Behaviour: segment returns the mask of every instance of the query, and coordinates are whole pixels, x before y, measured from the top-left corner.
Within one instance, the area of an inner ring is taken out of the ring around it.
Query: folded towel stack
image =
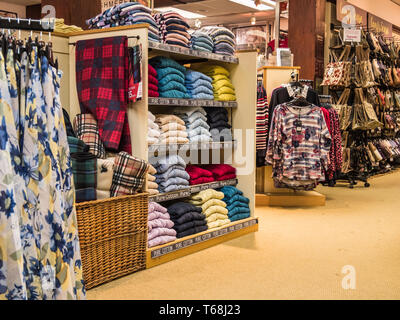
[[[207,108],[207,121],[210,127],[210,132],[212,136],[214,142],[231,141],[234,139],[232,137],[231,126],[229,123],[228,112],[225,108],[220,107],[216,108]]]
[[[185,77],[185,83],[188,93],[192,99],[203,99],[214,100],[213,87],[211,78],[200,72],[195,71],[187,69]]]
[[[200,31],[206,33],[212,38],[214,46],[213,51],[214,53],[228,55],[234,55],[235,51],[235,47],[236,43],[235,36],[230,30],[224,27],[212,26],[208,26],[200,29]]]
[[[154,195],[159,194],[159,189],[158,191],[159,186],[156,182],[156,177],[157,171],[150,163],[149,165],[149,170],[147,176],[147,191],[150,195]]]
[[[149,63],[148,66],[148,93],[149,97],[159,97],[158,87],[157,72]]]
[[[146,161],[142,160],[130,155],[126,152],[120,152],[115,158],[113,175],[111,188],[110,189],[110,193],[111,197],[115,197],[119,196],[136,194],[137,192],[142,191],[144,186],[146,175],[149,169],[149,165]]]
[[[229,218],[232,222],[248,218],[250,217],[249,199],[243,196],[243,192],[234,187],[230,186],[226,186],[222,188],[221,187],[221,191],[224,195],[223,201],[227,204],[227,208],[229,212],[228,214]]]
[[[176,240],[176,232],[173,228],[174,224],[170,218],[167,209],[158,204],[159,203],[151,202],[149,203],[148,228],[148,247],[151,248],[156,246],[165,244]]]
[[[190,97],[185,86],[185,80],[186,68],[175,61],[169,58],[163,57],[155,57],[151,59],[150,58],[149,63],[153,66],[157,73],[158,87],[159,97],[172,98],[189,99]]]
[[[166,156],[162,158],[155,161],[151,162],[154,167],[157,171],[156,178],[156,182],[159,186],[159,191],[162,193],[166,193],[189,188],[189,182],[190,178],[189,174],[185,171],[186,165],[185,161],[181,157],[177,155],[173,155],[171,156]]]
[[[174,224],[174,228],[177,233],[177,238],[181,238],[205,231],[208,229],[207,224],[205,217],[202,213],[202,209],[191,204],[182,202],[178,202],[173,204],[168,207],[168,211]]]
[[[156,115],[156,124],[158,124],[160,128],[161,135],[160,136],[159,143],[164,145],[173,144],[185,144],[189,143],[188,134],[186,129],[185,122],[180,118],[178,116],[165,114]]]
[[[190,27],[185,19],[179,14],[172,11],[168,11],[163,13],[158,13],[154,15],[154,20],[158,23],[159,31],[161,38],[163,43],[189,48],[190,46],[190,41],[191,37],[188,31]]]
[[[110,193],[113,177],[113,169],[115,161],[115,158],[110,158],[106,159],[97,159],[97,188],[96,190],[97,200],[107,199],[111,197],[111,193]]]
[[[209,171],[197,166],[191,165],[187,165],[186,170],[190,177],[189,181],[190,185],[196,185],[201,184],[210,183],[215,181],[212,172]]]
[[[205,165],[203,168],[211,172],[212,172],[215,181],[223,181],[227,180],[236,179],[236,168],[226,164],[213,164],[211,165]]]
[[[210,128],[207,122],[206,111],[201,107],[186,107],[182,108],[175,108],[173,112],[177,115],[184,121],[189,139],[190,143],[203,142],[208,142],[212,141],[211,134],[209,130]]]
[[[202,213],[205,215],[207,223],[209,229],[217,228],[229,224],[230,222],[228,215],[228,211],[225,202],[221,201],[224,197],[224,193],[211,189],[207,189],[197,194],[192,195],[188,202],[194,205],[201,207]]]
[[[212,78],[213,89],[214,95],[214,99],[218,101],[236,101],[235,89],[230,79],[230,72],[225,68],[221,66],[215,65],[205,65],[197,67],[196,66],[196,70],[201,72]]]
[[[148,113],[148,145],[151,145],[159,143],[160,138],[161,134],[160,130],[159,125],[155,122],[156,118],[149,110]]]
[[[97,16],[86,21],[86,23],[89,27],[89,29],[98,29],[129,25],[140,24],[146,23],[149,24],[149,40],[151,41],[160,42],[160,38],[158,25],[154,19],[151,14],[151,9],[137,2],[127,2],[112,7]]]
[[[199,50],[209,52],[213,52],[214,48],[214,43],[212,38],[206,33],[199,30],[195,30],[197,31],[191,31],[191,48],[195,50]]]

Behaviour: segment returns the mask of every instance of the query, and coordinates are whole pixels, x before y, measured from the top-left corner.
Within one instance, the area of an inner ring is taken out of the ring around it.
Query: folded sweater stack
[[[151,9],[137,2],[128,2],[113,6],[97,16],[86,21],[86,22],[90,29],[98,29],[129,25],[140,24],[146,23],[149,24],[149,40],[151,41],[160,42],[159,28],[155,20],[151,14]]]
[[[155,69],[157,73],[158,87],[159,96],[167,98],[174,98],[189,99],[190,97],[185,86],[185,80],[186,68],[175,61],[169,58],[157,56],[149,60],[150,65]]]
[[[159,97],[158,84],[157,76],[157,72],[149,63],[148,65],[148,93],[149,97]]]
[[[148,145],[151,145],[159,143],[160,138],[161,134],[159,126],[155,121],[156,121],[156,117],[149,111],[148,112]]]
[[[166,193],[189,188],[189,183],[190,177],[186,170],[186,163],[180,156],[176,155],[166,156],[152,163],[157,171],[156,178],[156,182],[159,186],[159,191],[162,193]]]
[[[200,29],[200,31],[206,33],[212,38],[214,46],[213,51],[214,53],[228,55],[234,55],[235,51],[235,47],[236,43],[235,36],[230,30],[224,27],[212,26],[208,26]]]
[[[212,78],[213,89],[214,95],[214,99],[218,101],[236,101],[235,89],[230,79],[230,72],[225,68],[221,66],[217,65],[205,65],[197,67],[196,66],[196,70],[201,72]]]
[[[215,181],[212,172],[209,171],[197,166],[191,165],[187,165],[186,170],[190,177],[189,181],[190,185],[196,185],[201,184],[210,183]]]
[[[159,203],[151,202],[149,203],[148,228],[148,247],[151,248],[156,246],[165,244],[176,240],[176,232],[173,228],[174,224],[171,220],[169,215],[167,209],[158,204]]]
[[[156,181],[156,177],[157,171],[151,164],[149,164],[149,168],[147,176],[147,192],[151,195],[155,195],[159,194],[159,189],[158,191],[159,186]]]
[[[207,165],[203,166],[204,169],[210,171],[213,175],[215,181],[223,181],[227,180],[236,179],[236,168],[226,164],[214,164],[210,165]]]
[[[178,202],[168,207],[168,211],[174,224],[174,228],[177,233],[177,238],[181,238],[205,231],[208,229],[207,224],[205,217],[202,213],[202,209],[191,204],[182,202]]]
[[[184,121],[189,139],[190,143],[207,142],[213,141],[212,140],[211,134],[209,130],[210,128],[207,123],[207,119],[205,110],[201,107],[186,107],[182,108],[175,108],[174,113],[180,117]]]
[[[207,121],[210,127],[210,132],[212,136],[214,142],[231,141],[234,139],[232,137],[231,126],[229,123],[228,112],[225,108],[220,107],[216,108],[207,108]]]
[[[217,228],[228,224],[232,221],[229,220],[228,213],[225,202],[221,201],[224,197],[224,193],[212,189],[208,189],[196,194],[192,195],[188,202],[194,205],[201,207],[202,213],[205,215],[208,227],[210,229]]]
[[[159,32],[163,43],[189,48],[190,46],[190,41],[191,37],[188,31],[190,27],[185,19],[181,15],[176,12],[170,11],[162,13],[158,13],[154,15],[154,18],[157,23],[159,28]]]
[[[185,144],[189,143],[188,134],[186,129],[185,122],[180,118],[178,116],[165,114],[156,115],[156,124],[158,124],[161,132],[159,143],[167,145],[168,144]]]
[[[185,77],[185,84],[189,95],[191,99],[204,99],[213,100],[214,98],[212,80],[211,78],[200,72],[195,71],[187,69]]]
[[[208,52],[212,53],[214,49],[214,43],[212,38],[206,33],[199,30],[197,30],[191,32],[191,48],[195,50],[199,50]]]
[[[243,196],[243,192],[232,186],[226,186],[222,188],[221,187],[221,191],[224,195],[223,201],[227,204],[227,208],[229,212],[228,214],[229,218],[232,222],[248,218],[250,217],[249,199]]]

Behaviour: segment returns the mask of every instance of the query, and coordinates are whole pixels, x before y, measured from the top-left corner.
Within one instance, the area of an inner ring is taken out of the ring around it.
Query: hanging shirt
[[[275,109],[268,144],[266,160],[273,165],[274,173],[274,178],[281,182],[287,179],[297,181],[319,181],[322,176],[322,163],[327,164],[331,145],[331,136],[326,125],[323,114],[320,108],[314,105],[307,107],[293,107],[286,104],[282,104]]]

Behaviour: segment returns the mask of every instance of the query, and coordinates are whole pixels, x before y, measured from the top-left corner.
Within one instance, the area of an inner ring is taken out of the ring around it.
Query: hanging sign
[[[367,12],[355,6],[350,4],[344,0],[337,0],[337,6],[336,4],[337,11],[336,13],[338,21],[342,22],[343,27],[347,27],[351,26],[360,25],[366,26],[368,22],[367,17]]]
[[[359,29],[344,28],[344,42],[361,42],[361,30]]]
[[[372,14],[368,13],[368,26],[369,28],[373,28],[378,33],[383,33],[385,37],[391,37],[392,35],[393,25],[389,22],[378,17]]]
[[[118,5],[123,3],[132,2],[129,0],[101,0],[101,12],[103,12],[108,9],[116,5]],[[152,0],[136,0],[136,2],[138,2],[150,8],[151,6],[150,1]]]

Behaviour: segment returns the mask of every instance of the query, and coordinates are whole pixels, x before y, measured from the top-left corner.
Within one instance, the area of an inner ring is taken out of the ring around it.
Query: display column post
[[[237,53],[240,63],[237,65],[230,66],[232,84],[235,88],[238,105],[238,107],[232,110],[232,123],[234,139],[238,141],[238,145],[233,154],[233,166],[237,168],[238,172],[238,189],[242,190],[245,195],[250,199],[250,210],[253,217],[255,213],[255,189],[256,167],[256,161],[255,157],[256,151],[256,116],[257,94],[257,51],[244,51]]]

